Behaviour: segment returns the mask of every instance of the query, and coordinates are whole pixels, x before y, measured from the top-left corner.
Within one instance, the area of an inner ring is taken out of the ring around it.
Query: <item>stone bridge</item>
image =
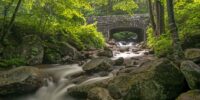
[[[98,31],[103,33],[106,38],[106,39],[110,40],[108,39],[112,38],[112,34],[117,32],[124,31],[128,31],[136,33],[138,37],[137,41],[139,42],[147,40],[146,39],[146,30],[149,23],[149,18],[148,14],[134,14],[133,16],[129,15],[121,15],[103,16],[97,16],[89,17],[87,20],[87,21],[89,24],[92,23],[97,22],[97,25]]]

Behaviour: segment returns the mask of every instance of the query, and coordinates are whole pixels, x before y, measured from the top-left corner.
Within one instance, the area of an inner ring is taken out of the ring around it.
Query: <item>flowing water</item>
[[[113,73],[114,71],[109,74],[108,76],[100,77],[93,77],[95,76],[88,77],[88,80],[86,80],[83,82],[79,84],[72,84],[69,77],[73,75],[78,74],[83,72],[82,67],[77,65],[78,64],[73,64],[71,65],[54,65],[38,66],[38,67],[47,72],[51,73],[53,77],[51,80],[51,78],[46,80],[46,85],[45,85],[36,91],[36,93],[30,95],[22,96],[23,97],[4,99],[7,100],[77,100],[77,99],[70,97],[67,93],[68,88],[78,85],[84,85],[91,84],[95,82],[97,82],[113,77]],[[128,47],[129,49],[129,51],[124,52],[116,53],[114,57],[112,58],[113,60],[119,58],[119,57],[128,58],[140,56],[144,55],[143,54],[144,50],[140,51],[138,51],[138,53],[131,52],[133,51],[131,50],[136,48],[134,44],[133,43],[123,44],[120,41],[117,46],[119,47],[117,48],[123,48]],[[114,53],[117,52],[119,51],[114,51]],[[53,80],[54,78],[54,82]]]
[[[112,51],[114,52],[114,58],[113,56],[112,60],[115,60],[121,57],[123,57],[125,59],[129,59],[133,57],[139,57],[144,55],[144,52],[146,52],[146,50],[138,50],[137,52],[133,52],[134,49],[138,49],[137,44],[136,44],[133,42],[125,43],[121,42],[117,42],[117,47],[123,49],[124,48],[128,48],[128,50],[129,51],[121,52],[117,50]]]

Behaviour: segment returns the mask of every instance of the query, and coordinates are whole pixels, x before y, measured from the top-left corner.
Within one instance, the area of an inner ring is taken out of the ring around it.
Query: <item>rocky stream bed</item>
[[[170,60],[166,58],[156,58],[151,50],[144,48],[143,44],[125,43],[124,44],[120,42],[121,43],[111,43],[103,50],[97,50],[85,52],[87,55],[88,60],[80,61],[75,64],[62,65],[58,64],[46,65],[31,66],[27,66],[15,68],[11,70],[5,71],[1,71],[0,76],[0,100],[173,100],[177,98],[177,100],[200,100],[200,69],[199,65],[200,59],[200,49],[188,49],[185,53],[186,59],[177,64]]]

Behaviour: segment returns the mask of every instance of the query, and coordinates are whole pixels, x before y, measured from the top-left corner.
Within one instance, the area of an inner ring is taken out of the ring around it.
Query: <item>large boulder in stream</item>
[[[181,71],[184,75],[188,84],[191,90],[192,89],[200,89],[200,66],[199,66],[193,62],[191,61],[183,61],[181,64],[181,68],[180,66]]]
[[[44,82],[44,78],[48,77],[47,76],[44,72],[38,69],[33,67],[26,66],[24,67],[20,67],[13,69],[12,69],[8,71],[2,71],[0,74],[0,95],[4,96],[5,95],[10,95],[23,94],[27,94],[27,93],[35,91],[37,89],[42,86]]]
[[[97,53],[99,54],[96,55],[100,56],[109,57],[113,57],[113,51],[109,48],[104,48],[104,50]]]
[[[108,84],[108,82],[110,79],[110,77],[102,77],[100,78],[96,78],[90,79],[86,81],[85,81],[78,85],[70,88],[68,90],[68,94],[73,97],[80,99],[86,99],[88,97],[90,91],[91,94],[92,90],[91,92],[90,90],[97,87],[106,88]]]
[[[185,54],[185,58],[191,60],[200,62],[200,49],[196,48],[192,48],[190,49],[186,49],[184,53]]]
[[[200,90],[191,90],[185,93],[183,93],[175,100],[200,100]]]
[[[52,64],[59,63],[71,63],[81,58],[81,53],[75,48],[69,44],[64,42],[59,42],[61,43],[51,44],[47,44],[47,48],[45,48],[44,57],[44,63]]]
[[[100,71],[108,71],[112,66],[112,62],[109,58],[103,57],[99,57],[101,58],[95,58],[90,61],[83,66],[83,70],[89,73],[92,73]]]
[[[146,63],[134,71],[131,72],[126,74],[120,74],[117,76],[109,83],[108,88],[112,97],[115,99],[132,100],[173,100],[182,92],[184,85],[184,77],[180,71],[175,65],[175,64],[170,61],[166,59],[158,59],[160,60],[150,61]]]
[[[88,96],[88,100],[114,100],[110,95],[108,90],[104,88],[98,87],[94,87],[96,88],[93,88],[89,91]]]

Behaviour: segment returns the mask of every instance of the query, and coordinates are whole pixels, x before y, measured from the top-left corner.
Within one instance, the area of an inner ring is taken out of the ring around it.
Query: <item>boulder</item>
[[[105,77],[107,78],[101,80],[93,81],[88,82],[88,81],[83,82],[79,85],[72,87],[68,89],[68,94],[73,97],[78,98],[78,100],[82,99],[86,99],[88,96],[88,92],[93,88],[99,87],[106,88],[109,80],[109,77]]]
[[[181,64],[181,68],[180,66],[181,71],[185,77],[188,84],[191,90],[192,89],[200,89],[200,66],[199,66],[193,62],[191,61],[183,61]]]
[[[7,59],[14,58],[23,58],[26,64],[31,65],[41,64],[43,62],[44,50],[42,43],[42,41],[39,36],[33,35],[30,35],[23,37],[23,39],[21,43],[16,44],[12,43],[8,46],[5,47],[3,51],[3,58]]]
[[[200,90],[191,90],[185,93],[183,93],[175,100],[200,100]]]
[[[129,51],[130,47],[120,47],[119,50],[121,52],[125,52]]]
[[[100,56],[109,57],[113,57],[113,53],[111,49],[107,48],[106,48],[102,51],[98,52],[98,54],[96,55]]]
[[[42,71],[38,69],[33,67],[26,66],[24,67],[19,67],[8,71],[4,71],[0,73],[0,95],[5,96],[3,95],[7,95],[26,94],[34,91],[41,87],[44,83],[44,79],[47,78],[47,74],[46,74]]]
[[[87,72],[92,73],[100,71],[108,71],[112,66],[112,62],[109,58],[103,57],[99,58],[95,58],[90,61],[83,66],[83,70]]]
[[[75,48],[69,44],[64,42],[59,42],[61,43],[51,44],[47,44],[47,48],[45,49],[44,58],[44,63],[52,64],[59,63],[63,63],[68,62],[70,63],[81,58],[81,53]]]
[[[120,74],[116,77],[109,83],[108,88],[112,97],[115,99],[131,100],[174,100],[181,92],[183,88],[184,84],[184,78],[180,71],[179,70],[173,63],[166,59],[158,59],[160,60],[151,61],[136,69],[133,72],[125,74]]]
[[[123,65],[124,63],[124,59],[125,58],[121,57],[119,58],[114,61],[114,65],[119,66]]]
[[[27,63],[28,65],[32,65],[41,64],[43,62],[44,50],[42,43],[42,41],[39,37],[35,36],[28,36],[24,38],[23,43],[23,49],[22,54],[25,58],[26,60],[27,58]]]
[[[185,58],[191,60],[200,62],[200,49],[194,48],[190,49],[186,49],[184,53],[185,54]]]
[[[88,100],[113,100],[113,99],[110,95],[108,90],[104,88],[98,87],[94,87],[96,88],[93,88],[89,91],[88,96]]]

